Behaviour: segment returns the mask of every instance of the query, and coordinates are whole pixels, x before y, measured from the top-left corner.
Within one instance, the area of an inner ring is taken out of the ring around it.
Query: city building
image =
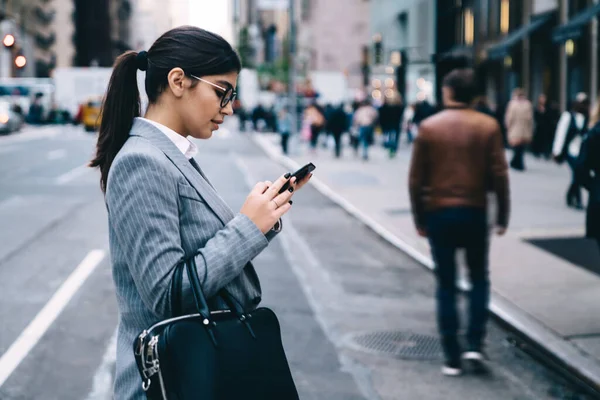
[[[15,43],[10,48],[10,52],[4,52],[1,63],[2,67],[0,72],[3,77],[25,77],[38,76],[45,77],[49,76],[49,72],[54,66],[56,62],[56,56],[53,50],[56,42],[56,35],[54,31],[55,12],[51,2],[43,0],[5,0],[0,2],[0,11],[2,36],[10,35],[15,38]],[[19,67],[15,69],[15,61],[18,56],[23,57]]]
[[[467,55],[481,78],[481,90],[495,108],[502,108],[510,98],[511,91],[516,87],[523,87],[533,101],[543,92],[564,111],[577,92],[588,92],[593,103],[597,99],[598,83],[598,29],[597,16],[600,11],[600,5],[593,0],[534,0],[530,1],[510,0],[437,0],[437,18],[436,57],[438,82],[451,66],[442,62],[450,55]],[[439,96],[439,83],[437,90]]]
[[[369,2],[364,0],[294,0],[296,15],[296,62],[297,72],[301,82],[307,82],[313,78],[329,76],[335,77],[336,82],[345,81],[350,88],[363,89],[363,56],[362,49],[370,43],[369,24]],[[274,0],[233,0],[233,14],[235,42],[245,66],[255,68],[285,58],[288,49],[289,19],[288,1]]]
[[[300,69],[307,76],[314,72],[335,73],[343,73],[347,79],[348,86],[353,89],[364,89],[363,68],[363,49],[370,44],[369,15],[370,2],[363,0],[302,0],[299,5],[298,53]]]
[[[430,0],[370,0],[370,35],[371,41],[368,51],[368,57],[372,66],[370,70],[371,76],[371,95],[377,99],[394,96],[394,90],[398,90],[406,102],[411,103],[423,100],[434,101],[435,73],[435,67],[431,57],[435,53],[436,35],[435,19],[436,13],[435,3]]]

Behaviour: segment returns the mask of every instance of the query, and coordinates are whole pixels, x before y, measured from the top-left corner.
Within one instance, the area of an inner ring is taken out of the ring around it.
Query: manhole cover
[[[442,356],[442,350],[439,339],[435,337],[405,332],[391,331],[393,332],[378,332],[355,335],[351,337],[351,342],[362,350],[382,354],[390,355],[398,358],[407,359],[417,359],[421,360],[438,359]]]

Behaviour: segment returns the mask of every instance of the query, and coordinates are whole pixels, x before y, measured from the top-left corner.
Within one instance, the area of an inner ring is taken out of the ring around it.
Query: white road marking
[[[45,333],[82,285],[105,257],[105,250],[92,250],[76,268],[56,292],[40,312],[35,317],[3,355],[0,359],[0,388],[41,338]]]
[[[92,390],[87,397],[86,400],[108,400],[112,399],[113,385],[113,377],[112,370],[114,367],[116,361],[117,343],[117,332],[116,330],[111,338],[105,353],[101,364],[94,376]]]
[[[57,185],[62,185],[66,184],[79,177],[92,170],[87,165],[82,165],[77,167],[58,177],[55,181]]]
[[[66,157],[67,153],[65,149],[56,149],[58,150],[53,150],[49,152],[48,151],[47,158],[49,160],[55,160],[60,159]]]

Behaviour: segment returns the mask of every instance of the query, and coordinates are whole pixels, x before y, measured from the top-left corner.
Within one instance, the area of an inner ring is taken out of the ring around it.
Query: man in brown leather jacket
[[[496,220],[497,232],[500,236],[505,233],[509,216],[509,195],[508,168],[504,152],[500,128],[496,120],[469,107],[476,92],[475,78],[472,69],[458,69],[448,73],[443,82],[444,110],[422,122],[413,150],[410,172],[409,187],[415,225],[420,235],[428,238],[436,266],[437,287],[437,318],[446,360],[442,373],[452,376],[462,374],[461,347],[457,337],[459,324],[456,306],[456,268],[455,253],[458,248],[465,248],[472,289],[469,294],[469,323],[466,340],[467,350],[462,356],[478,372],[485,370],[482,348],[486,327],[490,288],[488,273],[489,231],[487,221],[487,191],[495,192],[498,206]]]

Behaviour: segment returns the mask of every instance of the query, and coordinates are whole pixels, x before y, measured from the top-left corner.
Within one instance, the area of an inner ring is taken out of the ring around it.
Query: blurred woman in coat
[[[600,120],[600,105],[598,105],[595,114],[592,118],[590,131],[588,133],[581,146],[580,152],[577,161],[577,167],[578,177],[581,184],[589,193],[589,199],[587,207],[586,224],[586,236],[596,240],[600,249]]]

